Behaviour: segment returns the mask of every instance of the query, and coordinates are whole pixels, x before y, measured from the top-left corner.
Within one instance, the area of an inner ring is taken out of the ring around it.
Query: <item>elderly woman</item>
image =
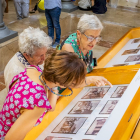
[[[8,63],[5,68],[4,73],[5,82],[7,90],[8,92],[9,88],[9,84],[14,76],[18,74],[24,70],[27,66],[31,65],[40,66],[38,67],[42,68],[44,67],[42,65],[45,59],[46,54],[47,50],[51,45],[52,43],[52,39],[43,31],[38,28],[34,28],[30,27],[26,29],[19,35],[19,40],[18,45],[19,43],[19,49],[20,51],[15,54]]]
[[[98,18],[94,15],[90,15],[84,14],[80,19],[77,26],[77,32],[72,34],[66,39],[65,40],[58,48],[60,50],[65,50],[71,52],[75,52],[79,57],[81,59],[84,61],[87,67],[87,71],[88,73],[92,71],[94,67],[95,65],[96,67],[96,60],[97,59],[93,58],[93,54],[92,50],[95,45],[99,40],[100,42],[100,34],[103,28],[102,24],[101,23]],[[103,85],[108,84],[110,85],[108,81],[103,77],[99,76],[88,76],[86,80],[87,85],[93,83],[97,86],[105,86]],[[63,90],[60,91],[60,92],[61,93]]]

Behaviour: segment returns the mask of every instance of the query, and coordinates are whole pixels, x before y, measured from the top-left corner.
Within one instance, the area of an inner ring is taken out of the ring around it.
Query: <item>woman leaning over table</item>
[[[90,15],[84,14],[80,19],[77,26],[77,32],[70,35],[69,36],[69,37],[64,40],[60,46],[58,46],[58,49],[61,50],[65,50],[67,51],[76,53],[80,59],[82,59],[85,63],[87,67],[87,73],[90,73],[97,64],[96,60],[93,56],[92,48],[93,50],[93,48],[96,44],[101,39],[100,35],[103,28],[102,24],[98,18],[94,15]],[[108,81],[104,77],[100,76],[90,76],[86,78],[86,82],[88,86],[89,85],[92,83],[96,85],[97,86],[105,86],[103,85],[108,84],[111,86]],[[58,89],[60,90],[59,93],[61,93],[65,90],[63,89]]]

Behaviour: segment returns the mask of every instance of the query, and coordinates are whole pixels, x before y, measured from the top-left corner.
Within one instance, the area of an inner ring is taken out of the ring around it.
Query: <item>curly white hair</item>
[[[27,53],[29,55],[33,56],[37,49],[47,47],[45,48],[50,48],[51,44],[52,46],[52,41],[51,37],[50,37],[43,31],[38,28],[28,27],[30,28],[25,29],[19,36],[19,42],[18,40],[19,49],[21,53]]]
[[[103,28],[103,26],[99,19],[94,15],[89,15],[85,14],[82,16],[81,17],[79,21],[77,27],[77,31],[78,29],[81,33],[85,33],[86,30],[91,30],[89,29],[94,30],[102,30]]]

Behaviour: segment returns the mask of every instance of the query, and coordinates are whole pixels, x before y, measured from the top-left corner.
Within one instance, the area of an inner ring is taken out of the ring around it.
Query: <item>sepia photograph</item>
[[[100,87],[98,88],[90,88],[86,94],[81,98],[84,99],[90,99],[103,98],[106,93],[107,93],[110,88],[108,87]]]
[[[93,110],[94,110],[99,103],[101,101],[98,100],[94,100],[96,101],[79,101],[69,113],[70,114],[91,114]]]
[[[121,98],[123,94],[127,88],[127,86],[118,86],[115,91],[112,95],[111,98]]]
[[[136,55],[132,56],[130,56],[124,61],[127,62],[140,61],[140,55]]]
[[[112,66],[114,67],[122,66],[129,65],[129,63],[126,63],[122,64],[116,64]]]
[[[130,50],[125,50],[122,55],[135,54],[137,54],[139,50],[140,49],[132,49]]]
[[[52,133],[56,133],[71,134],[76,134],[78,131],[80,129],[87,119],[87,117],[65,117],[55,128],[52,132]]]
[[[49,136],[44,139],[45,140],[72,140],[72,138],[64,137],[59,137]]]
[[[108,119],[104,117],[100,118],[96,118],[86,133],[86,135],[97,135],[100,130],[106,121]]]
[[[108,101],[99,114],[111,114],[111,113],[115,107],[118,102],[118,100],[112,100]]]
[[[136,43],[140,43],[140,38],[136,39],[134,39],[131,44]]]

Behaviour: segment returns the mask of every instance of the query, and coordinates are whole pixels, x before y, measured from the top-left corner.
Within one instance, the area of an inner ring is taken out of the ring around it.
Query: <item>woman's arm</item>
[[[73,47],[69,44],[65,44],[62,46],[62,50],[65,50],[69,52],[74,52],[74,51]]]
[[[82,83],[80,83],[82,84],[74,88],[86,87],[85,86],[92,84],[96,85],[97,87],[104,86],[107,84],[108,85],[111,87],[112,87],[112,85],[108,80],[101,76],[88,76],[90,77],[86,77],[86,84],[85,81]],[[69,44],[64,44],[62,48],[62,50],[65,50],[69,52],[74,52],[73,47]]]
[[[48,99],[52,108],[52,109],[48,111],[54,111],[55,109],[56,104],[58,97],[58,96],[54,94],[49,90],[48,93]],[[57,95],[58,94],[58,90],[53,90],[53,93],[54,91]]]
[[[40,108],[36,106],[33,110],[23,109],[23,113],[21,115],[15,122],[8,132],[5,137],[5,140],[23,140],[28,132],[32,129],[37,121],[46,109],[44,108]]]
[[[92,6],[94,6],[94,0],[91,0]]]
[[[112,87],[112,84],[105,78],[101,76],[89,76],[85,78],[85,80],[78,86],[74,88],[77,88],[84,87],[88,85],[93,84],[98,87],[108,85],[111,87]]]

